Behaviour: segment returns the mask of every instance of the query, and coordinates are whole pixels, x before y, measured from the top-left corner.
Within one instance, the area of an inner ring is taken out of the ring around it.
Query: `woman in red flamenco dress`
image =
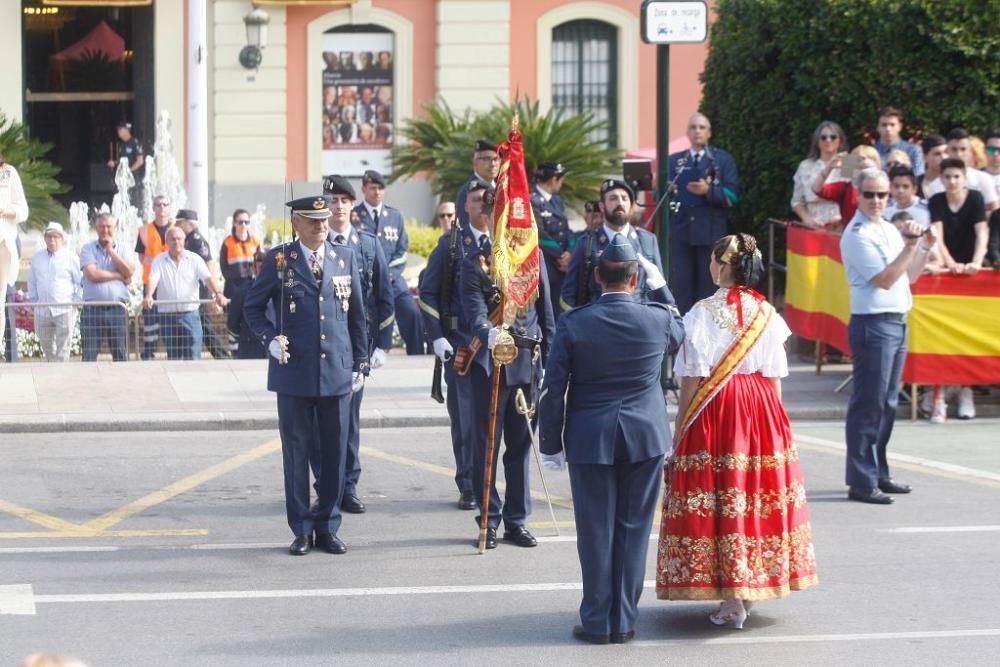
[[[720,290],[696,304],[684,319],[686,339],[674,366],[682,386],[674,432],[675,448],[665,468],[665,490],[657,559],[657,597],[669,600],[723,600],[710,618],[713,623],[742,629],[752,602],[780,598],[817,584],[815,559],[802,474],[787,415],[781,403],[781,377],[788,375],[784,344],[791,331],[765,298],[750,288],[763,276],[763,265],[754,238],[740,233],[720,239],[711,250],[711,274]]]

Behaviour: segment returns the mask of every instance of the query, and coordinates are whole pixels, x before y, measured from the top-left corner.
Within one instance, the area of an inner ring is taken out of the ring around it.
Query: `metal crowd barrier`
[[[138,358],[144,360],[165,358],[171,360],[202,359],[206,354],[213,358],[231,358],[224,309],[213,309],[214,300],[210,299],[186,301],[182,300],[154,300],[152,309],[142,311],[134,320],[136,347]]]

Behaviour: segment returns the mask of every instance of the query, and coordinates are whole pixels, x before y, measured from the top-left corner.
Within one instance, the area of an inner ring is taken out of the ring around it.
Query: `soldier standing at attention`
[[[567,171],[561,163],[548,161],[540,163],[535,173],[536,184],[531,196],[531,203],[539,235],[539,244],[545,260],[553,302],[553,310],[557,320],[560,312],[559,298],[572,255],[575,237],[569,228],[564,201],[559,194]]]

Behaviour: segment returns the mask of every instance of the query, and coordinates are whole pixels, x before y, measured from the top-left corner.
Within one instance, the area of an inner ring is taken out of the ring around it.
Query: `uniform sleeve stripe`
[[[417,302],[421,310],[425,312],[436,319],[440,320],[440,315],[438,311],[421,300],[417,299]]]
[[[405,255],[389,262],[388,266],[392,267],[399,265],[405,265],[406,261]]]
[[[395,321],[395,317],[394,314],[388,317],[380,323],[379,328],[380,331],[385,329],[391,327]]]
[[[566,302],[564,299],[560,298],[559,303],[562,310],[566,311],[570,310],[574,307],[573,306]]]

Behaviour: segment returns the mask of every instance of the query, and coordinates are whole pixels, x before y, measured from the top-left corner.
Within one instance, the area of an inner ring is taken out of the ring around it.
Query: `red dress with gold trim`
[[[769,379],[788,375],[784,342],[791,333],[782,319],[762,297],[749,290],[722,290],[700,302],[685,317],[686,340],[674,366],[677,376],[704,378],[687,414],[672,466],[668,464],[657,559],[657,596],[661,599],[690,600],[730,599],[757,600],[779,598],[817,583],[815,559],[802,474],[787,415]]]

